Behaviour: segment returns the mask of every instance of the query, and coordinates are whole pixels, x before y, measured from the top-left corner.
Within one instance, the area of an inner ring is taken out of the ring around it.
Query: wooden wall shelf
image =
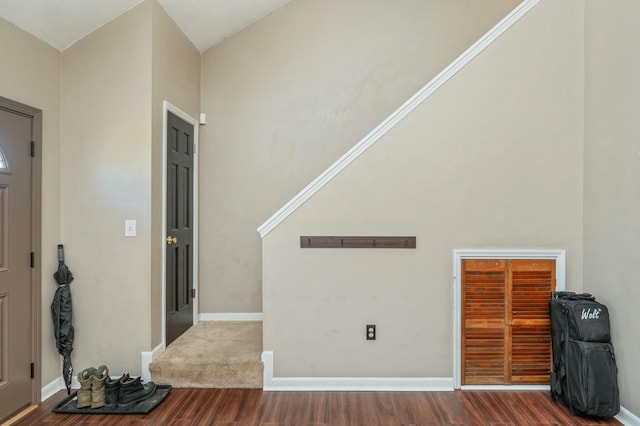
[[[300,236],[300,248],[391,248],[416,249],[416,236],[323,236]]]

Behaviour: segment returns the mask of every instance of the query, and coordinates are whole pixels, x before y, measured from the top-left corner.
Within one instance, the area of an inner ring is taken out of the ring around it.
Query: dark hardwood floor
[[[566,406],[552,402],[548,392],[500,391],[408,392],[263,392],[259,390],[175,388],[155,410],[145,415],[76,415],[54,414],[50,410],[67,395],[62,391],[43,403],[35,410],[15,424],[24,425],[116,425],[124,424],[147,425],[400,425],[609,425],[620,424],[613,419],[603,420],[570,416]]]

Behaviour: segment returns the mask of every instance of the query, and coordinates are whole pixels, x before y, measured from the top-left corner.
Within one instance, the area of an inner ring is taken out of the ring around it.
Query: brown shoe
[[[92,388],[93,380],[96,370],[95,368],[91,367],[84,370],[78,374],[78,380],[80,384],[80,388],[77,392],[77,408],[84,408],[92,406]]]
[[[91,408],[99,408],[104,407],[105,403],[105,381],[108,377],[108,367],[104,365],[100,365],[96,370],[93,377],[92,387],[91,394]]]

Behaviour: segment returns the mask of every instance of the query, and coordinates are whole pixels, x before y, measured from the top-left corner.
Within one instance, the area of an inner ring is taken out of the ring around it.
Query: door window
[[[2,147],[0,145],[0,173],[7,174],[11,172],[9,165],[9,163]]]

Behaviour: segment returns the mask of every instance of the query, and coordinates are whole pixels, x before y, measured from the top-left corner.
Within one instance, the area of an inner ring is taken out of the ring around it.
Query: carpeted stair
[[[191,328],[167,347],[165,351],[149,365],[152,379],[155,383],[169,384],[175,387],[217,388],[263,388],[263,366],[261,361],[262,347],[262,321],[202,321]]]

